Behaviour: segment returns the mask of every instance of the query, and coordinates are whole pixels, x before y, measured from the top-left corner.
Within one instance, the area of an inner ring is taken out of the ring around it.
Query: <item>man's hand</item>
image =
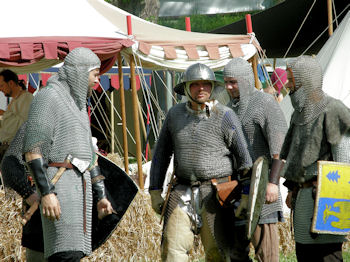
[[[98,201],[97,205],[98,217],[100,220],[104,218],[106,216],[113,213],[113,208],[110,202],[107,198],[102,198],[102,199]]]
[[[152,206],[153,210],[158,214],[161,214],[162,210],[162,206],[164,205],[164,200],[161,195],[162,191],[163,190],[159,189],[157,190],[150,190],[149,192],[151,196]]]
[[[274,202],[278,200],[278,185],[272,183],[268,183],[267,185],[266,192],[266,203],[269,204]]]
[[[48,194],[42,197],[41,202],[43,216],[51,220],[55,220],[55,219],[59,220],[61,213],[60,203],[59,202],[55,194],[51,193],[52,194]]]

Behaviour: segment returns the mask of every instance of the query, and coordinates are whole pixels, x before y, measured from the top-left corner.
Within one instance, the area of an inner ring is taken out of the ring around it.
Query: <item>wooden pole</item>
[[[111,113],[110,117],[111,125],[111,153],[114,154],[114,148],[115,144],[114,133],[115,133],[114,128],[114,123],[115,125],[114,120],[114,93],[112,90],[110,95],[111,105],[111,110],[110,114]]]
[[[128,155],[128,148],[126,124],[126,117],[125,102],[124,87],[123,76],[122,63],[122,59],[120,53],[118,53],[118,72],[120,88],[120,97],[121,111],[122,123],[123,139],[124,159],[125,172],[129,175],[129,171],[128,164],[129,166]]]
[[[255,86],[258,90],[259,89],[259,85],[258,72],[257,68],[258,64],[258,56],[256,53],[250,60],[252,63],[252,67],[254,75],[255,81]],[[253,33],[252,25],[251,16],[250,14],[246,14],[245,18],[246,20],[246,26],[247,32],[248,34]]]
[[[330,37],[333,33],[333,25],[332,8],[332,0],[327,0],[327,4],[328,16],[328,26],[329,24],[328,31]]]
[[[145,141],[147,141],[147,132],[145,124],[143,120],[142,115],[141,104],[137,96],[138,102],[139,116],[142,116],[140,117],[139,117],[143,135]],[[149,146],[149,143],[147,142],[146,146],[150,147]],[[151,155],[150,151],[149,154],[150,155]],[[147,158],[146,161],[148,161]],[[149,118],[149,115],[148,116]]]
[[[138,104],[138,100],[136,86],[135,68],[135,64],[133,55],[130,55],[130,74],[131,78],[132,98],[133,106],[134,126],[135,130],[136,150],[136,154],[138,170],[139,181],[139,185],[141,189],[144,189],[144,185],[142,169],[142,158],[141,147],[140,128],[139,123]]]
[[[191,26],[190,17],[185,17],[185,19],[186,31],[191,32]]]

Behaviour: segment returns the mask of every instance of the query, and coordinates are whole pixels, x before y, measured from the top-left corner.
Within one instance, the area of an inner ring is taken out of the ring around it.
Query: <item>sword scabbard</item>
[[[173,172],[171,178],[171,179],[169,183],[167,192],[164,203],[162,207],[160,222],[160,224],[162,223],[164,216],[167,204],[169,200],[171,190],[176,180],[175,173],[176,172]]]

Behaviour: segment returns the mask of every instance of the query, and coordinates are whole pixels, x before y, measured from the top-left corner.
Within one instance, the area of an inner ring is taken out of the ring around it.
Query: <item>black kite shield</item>
[[[254,163],[251,178],[250,190],[249,195],[248,209],[247,216],[248,214],[247,232],[247,236],[249,240],[254,233],[258,222],[263,205],[266,199],[266,188],[268,180],[268,175],[269,169],[268,162],[266,157],[260,156]]]
[[[94,250],[101,246],[112,234],[116,228],[136,195],[138,191],[138,187],[126,173],[114,163],[102,155],[98,154],[98,164],[105,179],[104,181],[106,189],[106,194],[108,199],[111,203],[113,208],[117,214],[114,213],[105,217],[101,220],[98,219],[97,208],[97,204],[95,200],[93,205],[92,224],[92,250]]]

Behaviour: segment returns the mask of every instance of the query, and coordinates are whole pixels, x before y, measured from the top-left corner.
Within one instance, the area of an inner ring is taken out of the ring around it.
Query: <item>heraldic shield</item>
[[[248,218],[247,229],[247,236],[250,240],[255,231],[264,202],[265,204],[266,194],[266,189],[268,181],[268,177],[269,167],[267,158],[261,155],[254,163],[251,178],[249,197],[248,207],[247,214]]]
[[[136,195],[138,191],[138,187],[126,173],[114,163],[100,154],[98,154],[98,164],[105,179],[104,181],[106,189],[106,193],[108,200],[111,202],[113,209],[117,212],[105,217],[101,220],[98,219],[97,204],[95,200],[93,205],[92,224],[92,250],[94,250],[101,246],[112,234],[116,228]]]
[[[324,234],[331,234],[346,235],[350,233],[350,163],[345,163],[329,161],[318,161],[318,178],[317,189],[314,212],[311,231],[315,233]]]

